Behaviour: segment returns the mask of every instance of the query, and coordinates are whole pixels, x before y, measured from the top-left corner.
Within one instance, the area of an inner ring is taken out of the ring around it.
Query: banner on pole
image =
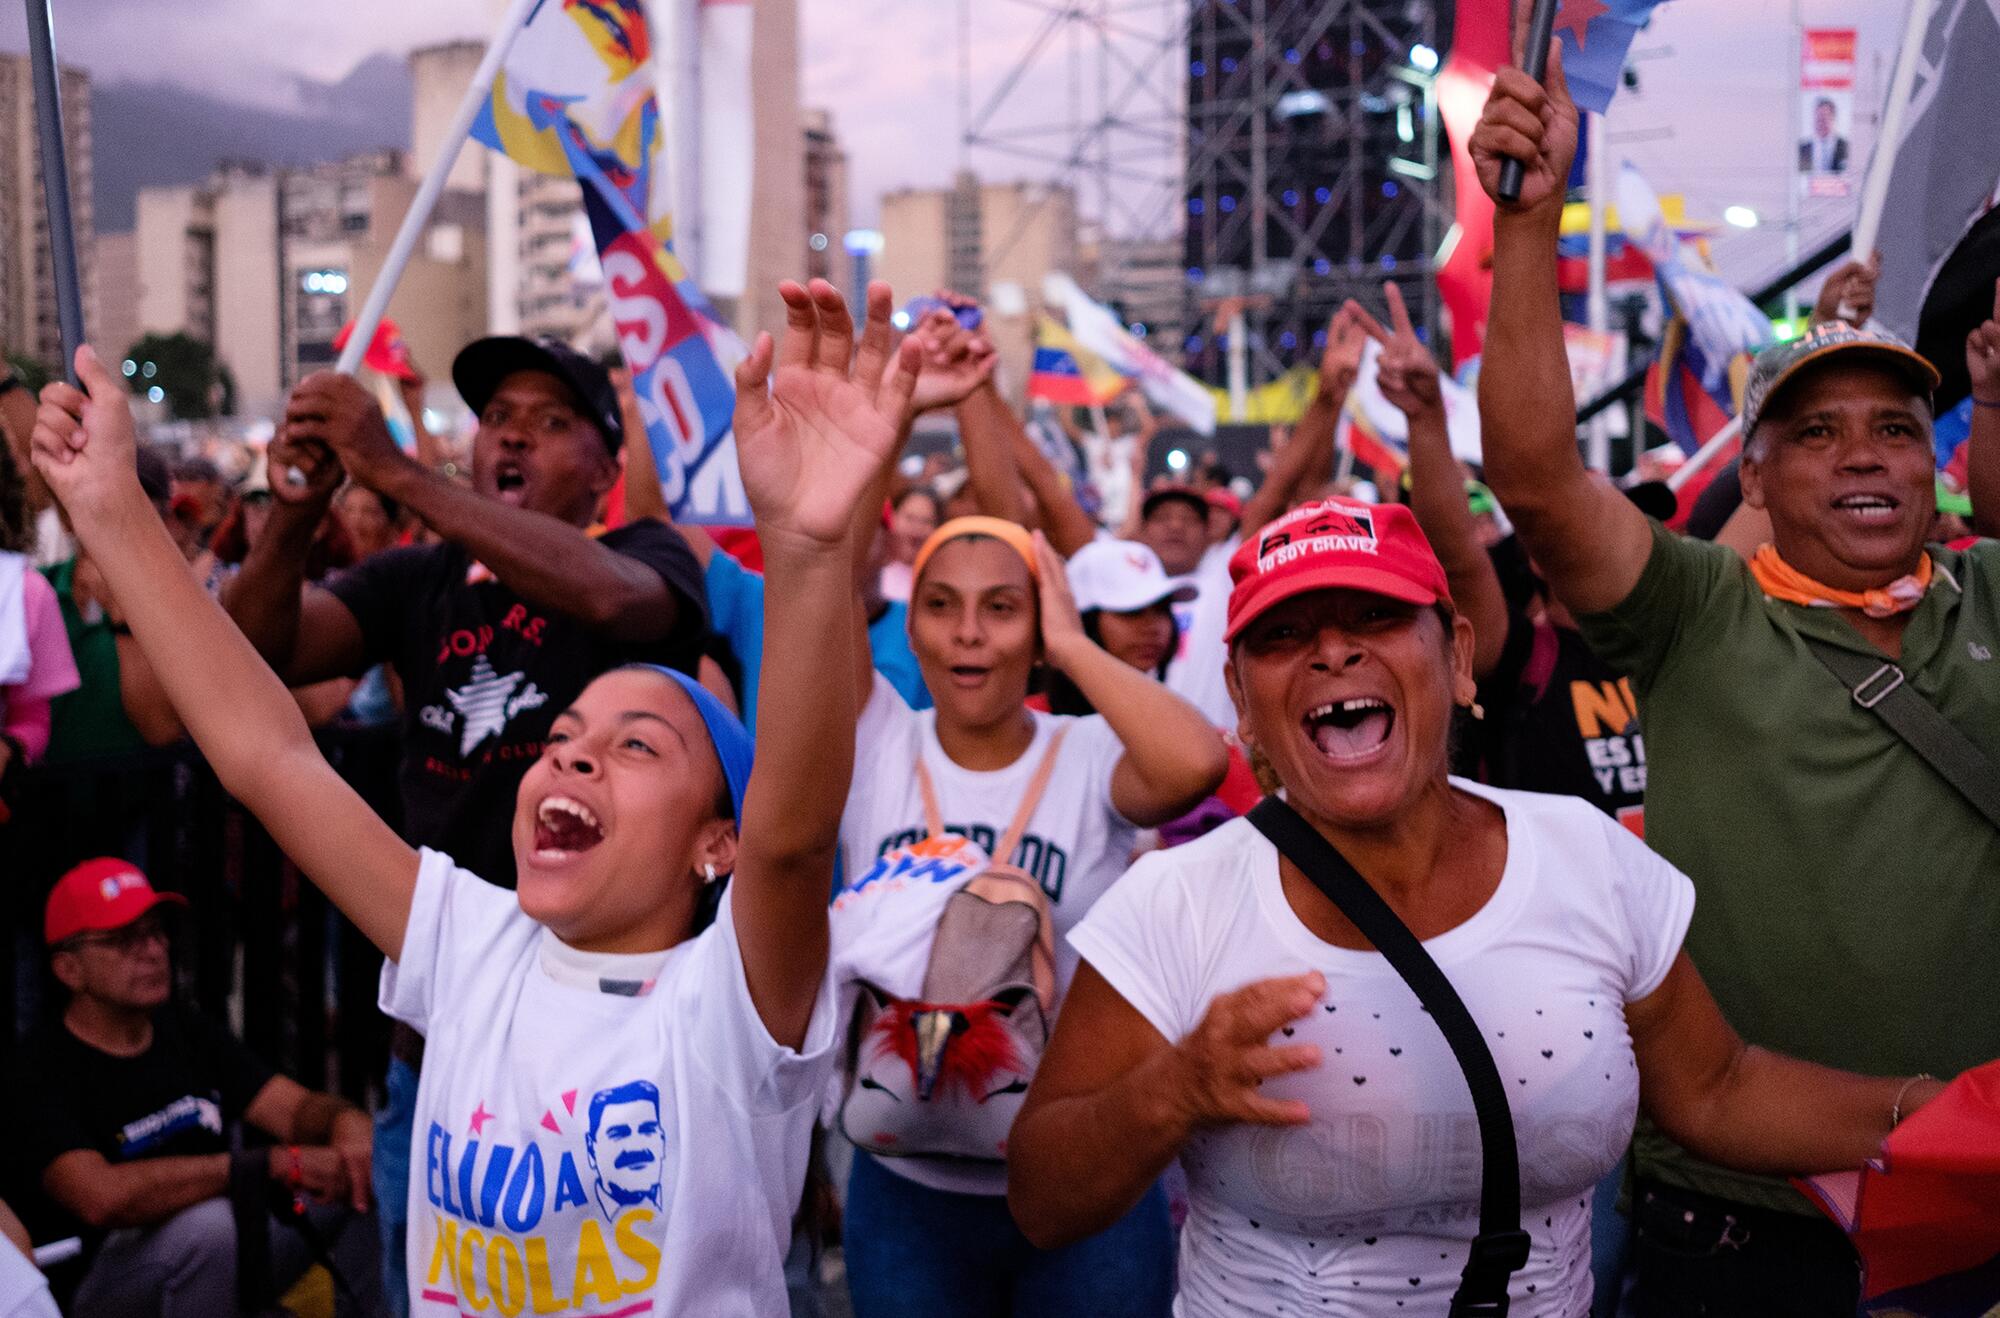
[[[1216,400],[1202,383],[1172,365],[1123,326],[1111,310],[1087,296],[1066,274],[1052,273],[1045,279],[1044,298],[1065,308],[1069,330],[1078,344],[1102,358],[1112,369],[1135,380],[1150,402],[1206,437],[1214,434],[1217,422]]]
[[[1799,184],[1809,195],[1841,197],[1850,194],[1851,140],[1856,61],[1856,30],[1852,28],[1815,28],[1801,31],[1800,101],[1802,118],[1797,158]]]
[[[700,278],[705,291],[718,298],[742,297],[747,290],[755,138],[751,70],[753,8],[750,0],[699,0],[698,16],[701,70],[699,99],[700,205],[702,214]]]
[[[535,8],[517,39],[472,130],[474,138],[532,170],[577,178],[597,251],[609,310],[639,403],[667,503],[675,520],[696,524],[745,524],[750,515],[734,465],[730,427],[735,395],[728,372],[743,351],[673,252],[670,189],[651,64],[651,40],[642,0],[597,0],[586,5],[547,0]]]

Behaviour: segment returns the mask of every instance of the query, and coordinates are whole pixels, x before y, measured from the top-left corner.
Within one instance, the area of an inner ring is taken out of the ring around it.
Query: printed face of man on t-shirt
[[[648,1081],[636,1081],[594,1094],[590,1106],[590,1126],[585,1141],[586,1154],[595,1177],[594,1194],[608,1221],[614,1219],[620,1210],[643,1203],[660,1207],[660,1180],[665,1151],[665,1137],[660,1118],[658,1089]]]

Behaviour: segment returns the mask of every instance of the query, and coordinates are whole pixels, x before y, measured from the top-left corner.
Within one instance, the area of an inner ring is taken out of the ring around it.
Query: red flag
[[[1887,1136],[1881,1157],[1860,1170],[1795,1182],[1850,1234],[1864,1264],[1866,1309],[1915,1315],[1984,1314],[1993,1300],[1996,1268],[2000,1268],[2000,1060],[1967,1071]]]
[[[363,364],[368,368],[386,376],[413,382],[418,376],[398,327],[392,319],[383,317],[363,358]],[[332,340],[336,352],[344,349],[355,328],[355,321],[349,320]]]
[[[1506,0],[1464,0],[1458,5],[1452,54],[1438,78],[1437,94],[1450,141],[1456,196],[1456,240],[1436,279],[1452,317],[1452,344],[1456,366],[1481,351],[1491,291],[1494,206],[1481,186],[1468,149],[1470,136],[1478,123],[1496,70],[1510,62],[1510,9]]]

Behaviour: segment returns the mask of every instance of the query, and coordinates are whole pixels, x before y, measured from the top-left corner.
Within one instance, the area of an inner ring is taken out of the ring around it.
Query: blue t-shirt
[[[764,578],[719,549],[712,554],[704,574],[712,627],[727,640],[742,666],[742,710],[745,727],[755,728],[764,628]],[[928,709],[932,704],[907,637],[907,606],[892,601],[885,612],[869,626],[868,635],[873,664],[912,709]]]

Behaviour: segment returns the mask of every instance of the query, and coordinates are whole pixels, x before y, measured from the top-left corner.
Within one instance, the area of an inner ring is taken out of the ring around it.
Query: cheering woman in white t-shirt
[[[1452,707],[1473,701],[1471,626],[1454,613],[1443,572],[1407,508],[1331,500],[1293,511],[1237,551],[1229,609],[1230,681],[1243,741],[1271,767],[1292,807],[1343,854],[1421,941],[1463,999],[1498,1067],[1517,1137],[1528,1259],[1509,1284],[1515,1314],[1581,1318],[1591,1303],[1588,1196],[1628,1143],[1639,1104],[1688,1148],[1744,1170],[1807,1173],[1858,1166],[1876,1152],[1894,1120],[1936,1093],[1937,1081],[1861,1078],[1749,1048],[1730,1030],[1680,946],[1693,906],[1692,884],[1617,824],[1578,799],[1491,789],[1447,776]],[[1482,1149],[1470,1094],[1451,1049],[1412,991],[1333,903],[1247,820],[1234,820],[1190,845],[1142,858],[1070,936],[1084,962],[1010,1140],[1010,1203],[1030,1239],[1052,1248],[1118,1219],[1178,1155],[1190,1179],[1190,1214],[1181,1236],[1177,1314],[1445,1315],[1478,1221]]]
[[[383,1007],[426,1034],[430,1050],[416,1105],[423,1153],[411,1170],[408,1250],[410,1312],[785,1314],[782,1259],[804,1172],[813,1115],[833,1062],[826,908],[858,714],[849,648],[862,626],[850,581],[858,534],[880,504],[856,511],[905,426],[921,354],[914,342],[892,351],[887,286],[872,286],[859,355],[840,293],[818,281],[781,286],[789,321],[780,351],[763,335],[737,373],[736,446],[768,568],[764,700],[755,773],[743,727],[698,685],[661,668],[623,668],[598,677],[555,720],[547,747],[522,781],[512,823],[519,893],[489,885],[438,853],[412,851],[326,764],[284,688],[194,580],[136,483],[132,416],[118,381],[88,348],[76,360],[89,397],[62,383],[46,389],[34,437],[37,464],[128,612],[131,629],[224,786],[254,812],[287,854],[388,957]],[[730,875],[713,924],[697,930],[703,890]],[[365,392],[348,380],[329,392],[341,408],[375,409]]]
[[[1125,867],[1137,831],[1178,817],[1215,790],[1228,765],[1223,740],[1194,707],[1142,672],[1113,657],[1085,634],[1060,561],[1047,545],[1009,521],[973,516],[942,525],[917,553],[909,619],[910,640],[936,709],[917,712],[865,665],[854,670],[867,697],[857,733],[855,778],[840,831],[843,872],[862,876],[882,853],[917,843],[929,830],[917,766],[930,776],[945,831],[968,836],[990,854],[1009,826],[1060,731],[1052,770],[1011,855],[992,857],[1027,870],[1047,896],[1058,937],[1076,923]],[[857,1152],[844,1218],[846,1262],[857,1318],[1090,1314],[1110,1318],[1164,1314],[1169,1293],[1171,1244],[1164,1195],[1155,1189],[1097,1225],[1090,1237],[1053,1252],[1032,1249],[1007,1214],[1005,1167],[972,1167],[919,1157],[878,1158]],[[1086,718],[1050,715],[1026,707],[1031,671],[1041,661],[1060,671],[1099,712]],[[1061,945],[1055,967],[1059,988],[1075,969],[1075,955]]]

